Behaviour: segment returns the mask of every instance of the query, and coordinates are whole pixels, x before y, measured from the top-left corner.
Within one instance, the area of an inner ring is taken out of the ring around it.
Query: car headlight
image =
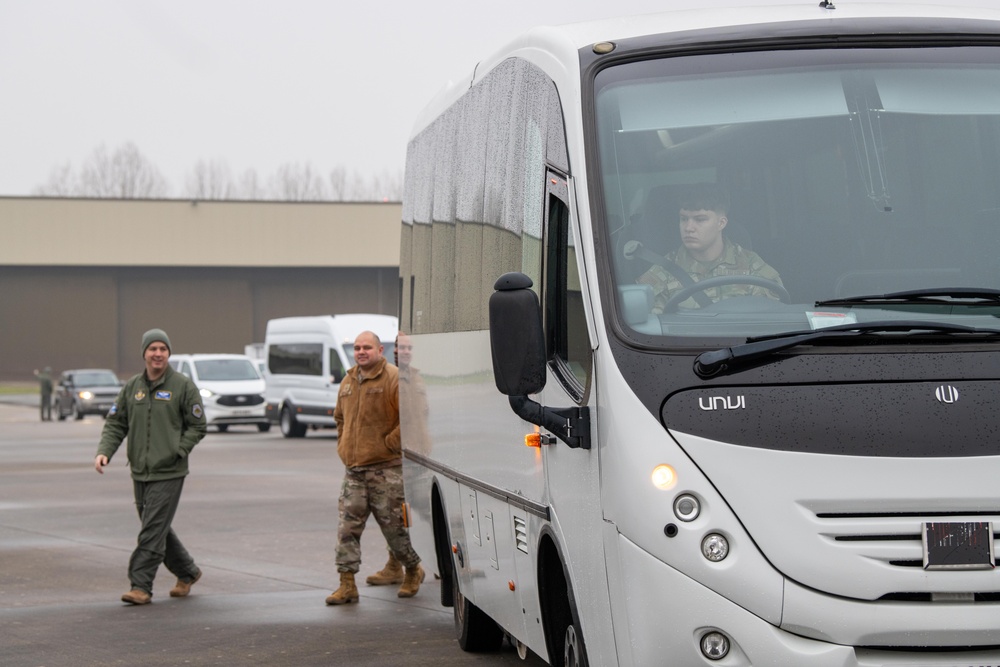
[[[210,390],[205,388],[203,388],[199,390],[200,395],[204,398],[209,398],[213,396],[214,394],[215,393]]]
[[[91,400],[94,396],[93,392],[87,391],[78,392],[78,397],[84,400]]]

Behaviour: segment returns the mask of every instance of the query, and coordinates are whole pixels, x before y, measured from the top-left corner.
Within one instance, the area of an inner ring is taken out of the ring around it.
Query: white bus
[[[411,334],[412,360],[423,382],[401,383],[401,404],[427,402],[402,420],[406,487],[414,545],[442,577],[442,604],[453,605],[459,642],[465,650],[495,650],[505,638],[556,665],[968,666],[1000,664],[1000,577],[993,545],[1000,509],[1000,12],[990,8],[804,0],[779,7],[685,11],[531,31],[476,66],[469,78],[442,93],[418,120],[408,148],[401,246],[401,329]],[[410,446],[423,428],[428,445]]]

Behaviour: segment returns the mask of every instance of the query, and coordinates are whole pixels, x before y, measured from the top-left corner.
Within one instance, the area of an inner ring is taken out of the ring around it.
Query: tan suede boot
[[[340,587],[325,599],[327,605],[340,605],[359,601],[359,593],[355,583],[355,575],[351,572],[342,572],[340,575]]]
[[[151,602],[151,594],[139,589],[133,589],[122,595],[121,600],[124,602],[134,605],[144,605]]]
[[[174,587],[170,590],[169,595],[172,597],[186,597],[190,592],[192,586],[199,581],[202,575],[202,571],[199,570],[198,572],[191,580],[187,581],[178,578]]]
[[[366,584],[375,586],[401,584],[404,580],[404,574],[402,564],[390,553],[387,562],[383,569],[371,576],[367,577]]]
[[[403,598],[412,597],[416,595],[425,576],[423,568],[419,564],[413,567],[405,569],[405,575],[403,583],[398,592],[398,597]]]

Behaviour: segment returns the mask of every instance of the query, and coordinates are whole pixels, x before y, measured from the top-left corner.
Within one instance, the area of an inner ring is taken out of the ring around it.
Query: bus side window
[[[547,178],[544,286],[543,291],[547,355],[552,369],[561,384],[578,403],[583,402],[589,387],[592,368],[592,358],[575,245],[571,231],[566,179],[551,171]]]

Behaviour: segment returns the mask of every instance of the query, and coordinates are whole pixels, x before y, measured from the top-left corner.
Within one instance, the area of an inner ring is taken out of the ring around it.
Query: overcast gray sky
[[[0,0],[0,195],[25,195],[46,182],[54,167],[69,163],[75,171],[102,143],[110,152],[130,141],[169,180],[172,196],[183,196],[185,179],[198,160],[225,160],[235,176],[252,167],[264,180],[283,163],[307,163],[324,175],[337,165],[364,175],[402,172],[406,141],[418,112],[447,81],[470,73],[474,63],[529,27],[656,11],[670,0],[574,0],[552,4],[535,0],[449,0],[350,2],[343,0],[53,0]]]
[[[530,27],[653,12],[682,3],[705,7],[727,4],[753,4],[753,0],[571,0],[553,3],[536,0],[383,0],[379,2],[331,0],[0,0],[0,195],[27,195],[47,181],[54,168],[69,164],[75,172],[101,144],[110,152],[131,141],[169,182],[173,196],[183,196],[186,177],[198,161],[224,160],[235,177],[252,168],[263,181],[284,164],[308,165],[324,176],[337,166],[367,178],[402,172],[406,141],[419,111],[447,81],[467,75],[476,62]],[[758,0],[761,4],[797,2],[812,4],[819,0]],[[999,0],[961,0],[992,7]],[[837,0],[839,6],[872,0]]]

